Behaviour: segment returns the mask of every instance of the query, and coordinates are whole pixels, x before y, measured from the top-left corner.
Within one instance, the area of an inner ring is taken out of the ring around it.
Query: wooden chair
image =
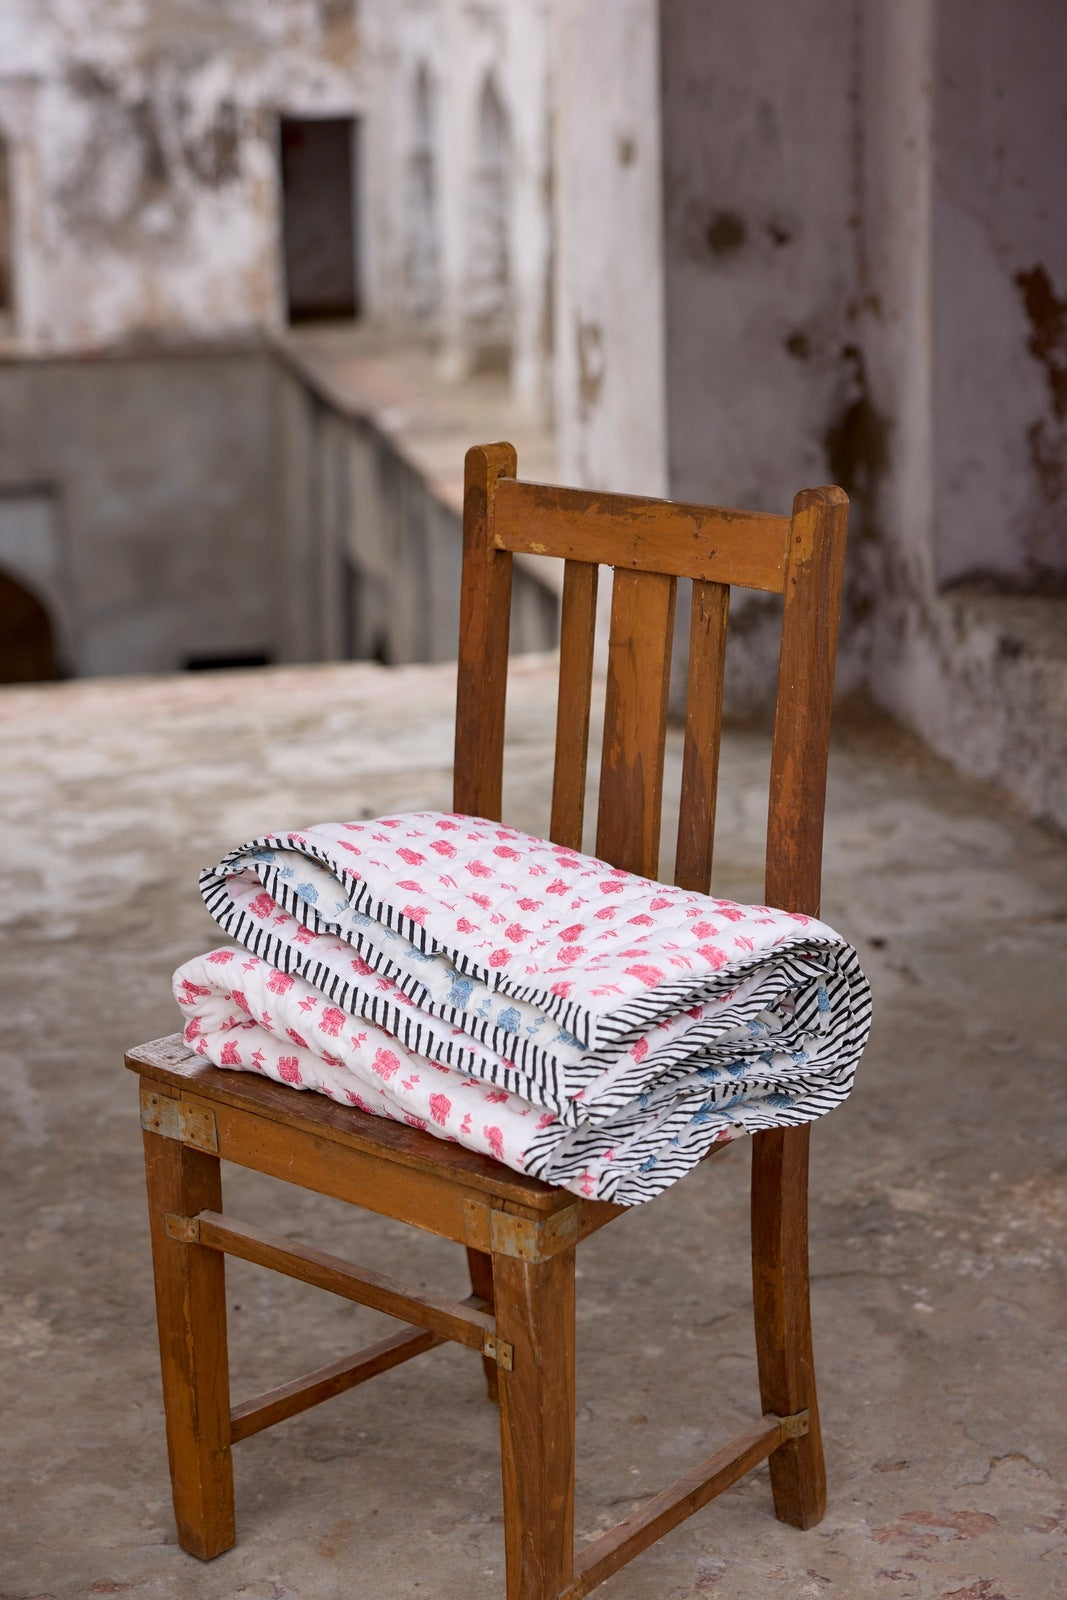
[[[175,1036],[131,1051],[126,1065],[139,1072],[170,1465],[180,1543],[197,1557],[212,1558],[235,1542],[231,1444],[450,1339],[481,1353],[500,1414],[508,1600],[575,1600],[768,1457],[777,1516],[805,1529],[824,1513],[825,1483],[812,1361],[806,1239],[808,1127],[758,1133],[752,1140],[752,1266],[762,1415],[733,1440],[575,1557],[573,1539],[574,1439],[574,1284],[576,1244],[626,1208],[576,1197],[426,1134],[253,1076],[208,1067]],[[772,760],[766,867],[767,902],[813,915],[819,911],[822,819],[847,501],[836,487],[802,491],[789,516],[707,508],[519,482],[511,445],[475,447],[467,454],[454,800],[457,811],[500,820],[512,553],[566,558],[551,837],[581,847],[598,565],[614,567],[596,854],[649,877],[657,875],[665,728],[677,575],[694,580],[676,883],[703,892],[709,888],[729,585],[784,595],[784,616]],[[363,1352],[230,1410],[224,1294],[224,1254],[241,1256],[395,1316],[407,1326]],[[454,1302],[426,1294],[222,1214],[220,1157],[466,1244],[474,1293]]]

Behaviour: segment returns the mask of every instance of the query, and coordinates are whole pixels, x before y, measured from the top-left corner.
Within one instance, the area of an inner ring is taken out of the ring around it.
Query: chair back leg
[[[804,1529],[820,1522],[826,1509],[826,1483],[813,1364],[808,1267],[807,1203],[810,1125],[757,1132],[752,1139],[752,1259],[756,1345],[763,1412],[787,1417],[808,1411],[808,1432],[783,1442],[768,1458],[777,1518]]]
[[[492,1307],[495,1303],[493,1273],[493,1257],[488,1253],[468,1246],[467,1253],[469,1275],[473,1293]],[[499,1403],[499,1369],[496,1360],[485,1355],[483,1362],[488,1397],[492,1403]]]
[[[222,1211],[220,1158],[146,1129],[144,1142],[167,1439],[178,1540],[185,1550],[207,1561],[235,1544],[234,1496],[231,1452],[224,1267],[223,1253],[180,1238],[180,1219],[195,1217],[200,1210]]]

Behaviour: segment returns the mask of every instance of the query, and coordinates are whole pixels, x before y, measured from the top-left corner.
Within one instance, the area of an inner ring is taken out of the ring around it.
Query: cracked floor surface
[[[4,1404],[0,1474],[0,1600],[68,1600],[122,1594],[202,1600],[503,1596],[496,1420],[470,1352],[448,1346],[237,1447],[238,1547],[204,1566],[178,1549],[169,1513],[134,1081],[119,1065],[123,1047],[174,1029],[169,971],[215,938],[195,889],[195,871],[231,844],[270,827],[449,803],[451,670],[343,665],[176,679],[70,684],[0,693],[5,888],[0,903],[4,979],[0,1351]],[[858,709],[838,719],[831,773],[823,915],[853,937],[875,986],[875,1028],[851,1101],[817,1128],[813,1139],[812,1298],[829,1473],[829,1512],[806,1534],[775,1522],[763,1468],[598,1590],[608,1600],[889,1595],[904,1600],[1050,1600],[1067,1595],[1067,1454],[1063,1435],[1067,1105],[1060,991],[1067,968],[1067,846],[978,787],[964,783],[892,725]],[[607,1527],[742,1426],[757,1411],[746,1265],[746,1149],[741,1145],[588,1242],[580,1259],[578,1524],[583,1537]],[[234,1391],[239,1398],[379,1336],[384,1319],[236,1261],[229,1275]],[[455,1290],[463,1273],[459,1249],[235,1171],[226,1190],[233,1210],[419,1284]],[[745,727],[726,734],[716,890],[737,898],[758,898],[767,739]],[[510,710],[509,820],[543,831],[553,703],[545,661],[519,663]],[[680,750],[672,735],[668,767],[676,784]]]

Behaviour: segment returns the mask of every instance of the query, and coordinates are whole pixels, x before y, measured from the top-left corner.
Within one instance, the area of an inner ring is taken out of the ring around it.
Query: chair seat
[[[258,1165],[241,1159],[239,1134],[247,1117],[291,1131],[293,1135],[327,1142],[350,1155],[382,1161],[488,1196],[496,1204],[547,1215],[577,1206],[583,1215],[582,1235],[620,1214],[626,1207],[579,1198],[570,1192],[524,1175],[488,1157],[416,1128],[337,1103],[322,1094],[290,1087],[250,1072],[234,1071],[209,1065],[176,1033],[139,1046],[126,1054],[125,1065],[139,1074],[146,1089],[151,1081],[159,1084],[168,1101],[176,1096],[190,1105],[211,1102],[214,1142],[206,1147],[240,1164]],[[157,1124],[168,1108],[154,1105],[142,1109],[142,1125],[150,1131],[162,1131]]]

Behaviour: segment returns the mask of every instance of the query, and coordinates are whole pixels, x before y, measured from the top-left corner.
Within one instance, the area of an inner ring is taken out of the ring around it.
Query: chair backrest
[[[564,558],[558,707],[550,838],[581,849],[599,565],[614,567],[595,854],[642,876],[657,877],[668,698],[677,577],[693,580],[685,730],[675,881],[684,888],[707,892],[711,876],[729,591],[731,584],[784,595],[784,609],[772,749],[765,885],[766,903],[816,916],[819,910],[825,784],[848,499],[839,487],[803,490],[795,498],[791,516],[715,508],[519,482],[514,447],[501,443],[471,448],[466,458],[454,797],[456,811],[500,820],[512,559],[513,552]]]

